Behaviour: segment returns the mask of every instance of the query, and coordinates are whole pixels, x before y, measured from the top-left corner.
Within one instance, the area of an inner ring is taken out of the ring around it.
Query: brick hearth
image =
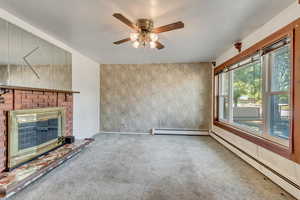
[[[7,126],[7,115],[8,111],[14,110],[29,109],[41,108],[54,107],[66,107],[66,135],[72,135],[73,117],[73,92],[54,91],[47,90],[43,91],[38,91],[34,89],[31,90],[27,88],[25,89],[19,89],[11,88],[7,89],[7,93],[3,94],[4,103],[0,103],[0,172],[6,169],[7,147],[7,133],[8,135]]]

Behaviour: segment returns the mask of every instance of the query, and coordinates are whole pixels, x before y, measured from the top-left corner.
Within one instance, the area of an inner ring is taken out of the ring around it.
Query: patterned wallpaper
[[[211,110],[211,78],[212,68],[209,63],[191,63],[187,64],[154,64],[132,65],[119,64],[111,65],[101,65],[100,85],[101,101],[101,113],[100,117],[101,123],[101,131],[145,132],[149,132],[153,128],[180,128],[203,129],[208,129]]]

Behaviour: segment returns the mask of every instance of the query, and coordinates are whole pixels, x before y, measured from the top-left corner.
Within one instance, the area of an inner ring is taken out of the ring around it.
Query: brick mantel
[[[0,109],[0,172],[6,169],[7,145],[7,136],[8,132],[7,127],[7,115],[8,111],[14,110],[29,109],[41,108],[56,107],[66,107],[66,135],[72,135],[73,117],[73,92],[68,91],[52,90],[42,89],[18,88],[2,88],[1,86],[2,91],[4,89],[6,90],[1,94]]]

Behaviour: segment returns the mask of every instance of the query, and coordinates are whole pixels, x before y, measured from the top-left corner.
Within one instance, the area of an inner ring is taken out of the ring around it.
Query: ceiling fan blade
[[[119,13],[114,13],[113,16],[125,24],[131,28],[135,30],[138,30],[138,27],[128,19],[121,14]]]
[[[164,48],[165,47],[162,43],[158,42],[156,42],[156,48],[160,50]]]
[[[170,31],[177,29],[184,28],[184,23],[180,21],[177,22],[163,26],[155,28],[154,28],[152,32],[156,33],[160,33]]]
[[[115,42],[113,43],[117,45],[130,41],[130,38],[126,38]]]

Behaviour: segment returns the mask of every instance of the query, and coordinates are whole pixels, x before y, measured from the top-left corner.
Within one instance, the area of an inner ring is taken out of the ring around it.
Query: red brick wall
[[[47,92],[15,90],[11,89],[9,92],[3,95],[4,99],[4,104],[0,104],[0,172],[6,168],[7,138],[7,112],[11,110],[32,109],[36,108],[59,107],[66,107],[66,135],[72,135],[73,117],[73,97],[72,93]]]

